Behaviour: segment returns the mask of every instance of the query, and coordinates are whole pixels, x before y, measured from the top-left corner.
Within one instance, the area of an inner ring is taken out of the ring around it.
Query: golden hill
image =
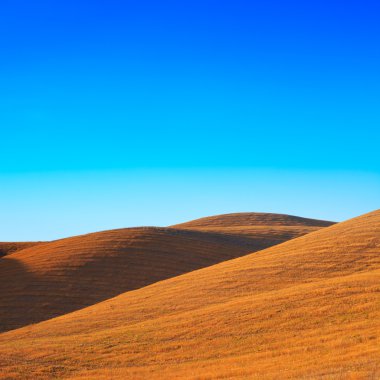
[[[194,231],[183,231],[166,228],[150,228],[146,227],[107,231],[59,240],[19,251],[2,258],[0,262],[0,330],[7,330],[54,317],[96,303],[124,292],[142,287],[163,279],[246,254],[255,249],[254,244],[248,239]]]
[[[271,226],[267,226],[260,233],[240,236],[236,233],[186,230],[182,229],[147,227],[122,229],[89,234],[55,241],[21,250],[0,259],[0,332],[44,320],[91,305],[130,290],[137,289],[152,283],[256,251],[289,239],[295,236],[281,230],[273,231]],[[299,225],[293,230],[293,234],[300,235],[309,232],[308,226]]]
[[[34,246],[38,244],[42,244],[39,242],[0,242],[0,258],[3,256],[13,253],[22,249]]]
[[[333,226],[334,222],[299,217],[290,215],[267,213],[233,213],[231,214],[225,214],[202,218],[171,226],[178,229],[188,229],[201,231],[218,232],[232,234],[236,234],[240,236],[247,236],[264,241],[267,239],[272,242],[277,239],[277,244],[319,229],[323,227]],[[266,248],[275,244],[263,244],[262,249]]]
[[[195,379],[234,378],[257,379],[300,378],[347,379],[376,379],[380,377],[380,210],[312,233],[265,250],[166,280],[116,297],[76,312],[35,325],[0,334],[0,364],[3,378],[37,378],[106,379],[114,378],[153,379],[191,378]]]
[[[299,226],[322,227],[326,227],[334,224],[333,222],[307,218],[283,214],[265,213],[244,212],[240,213],[223,214],[207,217],[205,217],[187,222],[174,225],[172,227],[178,228],[187,227],[191,228],[198,227],[238,227],[247,226],[245,227],[254,226]]]

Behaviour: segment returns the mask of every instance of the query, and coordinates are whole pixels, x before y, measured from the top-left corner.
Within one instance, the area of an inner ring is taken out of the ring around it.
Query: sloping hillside
[[[158,281],[263,249],[308,232],[308,226],[299,225],[289,233],[266,226],[257,234],[243,234],[215,231],[196,231],[180,229],[148,227],[113,230],[79,236],[47,243],[14,253],[0,260],[0,332],[44,320],[91,305],[130,290],[134,290]]]
[[[246,254],[255,248],[255,243],[248,239],[194,231],[183,231],[166,228],[150,228],[146,227],[107,231],[60,240],[23,250],[2,258],[0,262],[0,328],[4,330],[47,319],[96,303],[124,292],[142,287],[161,280]]]
[[[43,244],[40,242],[0,242],[0,258],[3,256],[13,253],[22,249],[27,248],[34,246],[38,244]]]
[[[358,218],[332,226],[263,251],[166,280],[117,297],[85,309],[36,325],[5,333],[0,336],[0,364],[3,368],[3,377],[22,378],[26,376],[104,379],[111,378],[157,379],[168,378],[331,378],[380,378],[380,210]]]

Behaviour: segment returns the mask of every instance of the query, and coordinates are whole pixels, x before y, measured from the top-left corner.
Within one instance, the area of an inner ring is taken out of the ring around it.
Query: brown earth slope
[[[380,211],[376,211],[262,251],[169,279],[122,295],[77,312],[0,335],[0,365],[3,369],[3,378],[19,378],[126,379],[167,379],[178,378],[195,379],[234,378],[257,379],[299,378],[348,379],[376,379],[380,377]]]
[[[3,256],[13,253],[22,249],[34,246],[38,244],[43,244],[40,242],[0,242],[0,258]]]
[[[294,236],[277,230],[272,237],[270,232],[249,236],[240,236],[235,233],[198,231],[168,228],[142,227],[107,231],[59,240],[19,251],[0,259],[0,331],[4,331],[44,320],[76,310],[128,291],[140,288],[158,281],[253,252],[289,239]],[[308,232],[308,226],[299,225],[292,232],[301,235]],[[291,221],[283,220],[284,224]]]

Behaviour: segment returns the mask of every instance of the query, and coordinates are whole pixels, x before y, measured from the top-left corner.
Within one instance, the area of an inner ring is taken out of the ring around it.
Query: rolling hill
[[[234,234],[241,236],[248,236],[264,242],[267,240],[272,244],[263,244],[262,249],[272,246],[275,239],[278,244],[285,241],[317,230],[323,227],[333,226],[334,222],[299,217],[290,215],[267,213],[234,213],[232,214],[225,214],[202,218],[171,226],[178,229],[188,229],[201,231],[216,232]]]
[[[171,227],[180,228],[212,228],[217,227],[222,228],[237,227],[268,226],[298,226],[321,227],[326,227],[334,224],[333,222],[322,220],[313,219],[284,214],[264,213],[243,212],[241,213],[236,213],[216,215],[193,220],[187,222],[174,225]]]
[[[43,244],[40,242],[0,242],[0,258],[7,255],[23,249],[26,248],[34,246],[38,244]]]
[[[264,250],[159,282],[124,294],[79,311],[0,335],[0,365],[3,369],[2,378],[39,378],[102,379],[117,378],[150,379],[175,378],[198,379],[235,378],[258,379],[298,378],[345,379],[375,379],[380,377],[380,212],[379,210]]]
[[[206,231],[183,229],[150,227],[132,228],[106,231],[63,239],[23,249],[0,259],[0,331],[4,331],[55,317],[96,303],[125,292],[143,287],[152,283],[253,252],[308,232],[309,224],[292,226],[293,217],[285,216],[280,227],[292,227],[292,234],[276,229],[277,225],[262,228],[261,233],[240,235],[235,232]],[[256,223],[260,222],[260,217],[256,217]]]

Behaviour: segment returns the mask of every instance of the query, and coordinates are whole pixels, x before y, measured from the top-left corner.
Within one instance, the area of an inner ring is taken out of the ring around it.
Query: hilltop
[[[224,214],[197,219],[187,222],[170,226],[179,229],[188,229],[202,231],[227,233],[242,236],[248,236],[265,242],[266,239],[271,242],[277,239],[277,244],[317,230],[321,228],[331,226],[335,222],[300,217],[291,215],[268,213],[245,213],[240,213]],[[269,247],[274,244],[263,244],[262,249]]]
[[[205,217],[182,223],[171,226],[177,228],[184,227],[188,228],[201,227],[232,227],[243,226],[247,227],[258,226],[299,226],[322,227],[326,227],[335,223],[329,221],[313,219],[290,215],[285,214],[267,213],[244,212],[240,213],[234,213],[217,215],[213,216]]]

